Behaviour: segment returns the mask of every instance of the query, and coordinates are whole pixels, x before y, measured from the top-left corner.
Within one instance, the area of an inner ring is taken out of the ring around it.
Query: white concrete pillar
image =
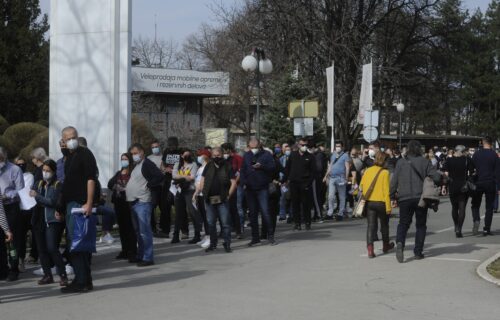
[[[131,0],[51,0],[50,53],[50,75],[49,150],[51,159],[61,158],[58,142],[61,135],[61,129],[69,125],[76,127],[80,135],[86,137],[89,147],[96,157],[100,173],[100,180],[104,188],[109,179],[119,167],[120,154],[126,152],[130,143],[131,129]]]

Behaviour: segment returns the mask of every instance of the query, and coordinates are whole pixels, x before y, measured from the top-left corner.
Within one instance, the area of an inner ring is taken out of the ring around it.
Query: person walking
[[[231,217],[233,230],[234,230],[238,239],[241,239],[244,229],[244,223],[245,217],[243,208],[244,192],[240,192],[244,189],[238,186],[237,191],[229,200],[229,206]],[[234,175],[235,173],[236,179],[237,185],[238,185],[241,168],[243,164],[243,159],[236,151],[231,143],[225,143],[221,145],[223,152],[223,157],[227,162],[231,164]]]
[[[121,245],[121,250],[116,257],[117,260],[126,259],[131,263],[137,263],[137,239],[132,222],[132,216],[131,209],[126,196],[126,187],[130,179],[130,174],[132,170],[132,159],[130,154],[126,153],[121,155],[121,169],[112,177],[108,183],[108,189],[112,191],[112,196],[111,200],[114,205],[117,221],[119,228],[119,234]]]
[[[201,178],[200,187],[205,198],[205,206],[207,213],[207,217],[210,233],[210,245],[206,250],[208,253],[217,249],[218,236],[216,226],[217,218],[221,221],[223,230],[222,230],[224,241],[223,245],[226,252],[229,253],[232,251],[231,246],[231,224],[229,210],[228,199],[233,195],[236,190],[236,179],[230,164],[223,160],[222,149],[217,147],[212,149],[212,159],[206,165]]]
[[[163,174],[151,160],[145,158],[145,151],[143,145],[136,143],[130,147],[129,152],[132,156],[134,167],[131,172],[130,177],[125,189],[127,200],[130,203],[132,215],[132,221],[136,234],[138,244],[137,257],[137,267],[144,267],[154,265],[153,242],[153,235],[151,225],[151,216],[153,213],[154,193],[161,188],[164,178]]]
[[[415,260],[420,260],[424,258],[423,249],[426,235],[427,225],[426,227],[428,207],[419,207],[419,201],[421,197],[423,188],[423,182],[426,177],[430,177],[436,184],[440,184],[441,176],[432,164],[430,160],[426,159],[422,156],[421,145],[417,140],[410,140],[408,144],[406,157],[398,161],[390,185],[390,195],[392,207],[400,206],[400,218],[397,230],[397,241],[396,255],[398,262],[404,263],[404,249],[408,230],[412,222],[412,219],[415,214],[416,223],[415,246],[414,248]]]
[[[499,171],[496,167],[498,162],[496,154],[492,148],[492,141],[491,137],[484,137],[482,140],[482,148],[475,152],[472,159],[475,169],[475,181],[476,189],[472,196],[471,204],[473,219],[473,235],[477,235],[479,233],[480,221],[480,208],[483,196],[485,196],[485,217],[483,231],[483,236],[492,235],[491,231],[491,227],[493,215],[493,207],[497,188],[500,183]]]
[[[383,167],[388,156],[384,153],[380,152],[376,154],[374,165],[366,170],[361,180],[360,185],[363,195],[366,201],[367,229],[367,249],[369,258],[375,258],[374,247],[374,239],[377,233],[377,225],[376,221],[380,220],[380,229],[382,234],[383,244],[383,252],[386,253],[394,248],[394,243],[389,241],[389,217],[391,213],[390,190],[390,178],[389,171]]]
[[[251,138],[248,143],[249,151],[244,154],[240,176],[240,180],[245,189],[247,202],[250,212],[250,218],[252,233],[252,239],[247,246],[252,246],[260,244],[258,215],[260,211],[262,217],[262,223],[265,224],[268,232],[267,239],[271,245],[276,244],[275,240],[269,212],[269,185],[272,180],[272,175],[275,169],[275,162],[270,152],[265,151],[262,146],[260,141],[256,138]]]
[[[303,138],[298,141],[299,150],[292,152],[288,160],[285,170],[285,183],[287,183],[291,194],[292,210],[295,225],[293,230],[302,230],[301,224],[304,220],[306,230],[310,230],[311,228],[312,185],[316,171],[315,166],[315,157],[307,151],[307,140]]]
[[[69,151],[67,158],[64,164],[65,178],[61,191],[62,197],[62,204],[66,209],[66,228],[68,236],[68,241],[67,245],[69,249],[71,245],[73,234],[74,218],[71,209],[80,208],[85,216],[90,216],[99,198],[97,185],[98,171],[95,157],[89,148],[80,146],[78,140],[78,133],[76,128],[69,126],[62,129],[62,138]],[[93,289],[90,261],[91,261],[91,252],[75,251],[70,251],[70,258],[75,274],[75,278],[71,284],[61,289],[62,293],[72,293],[88,291]]]
[[[42,164],[42,172],[43,180],[39,181],[35,189],[30,191],[30,196],[34,197],[37,203],[32,221],[34,234],[38,248],[40,260],[44,275],[38,282],[39,285],[44,285],[54,283],[51,268],[54,264],[60,278],[59,282],[60,286],[68,286],[68,278],[66,272],[66,268],[61,254],[59,248],[64,229],[64,224],[63,217],[57,210],[59,202],[62,184],[57,179],[56,170],[57,172],[57,165],[55,161],[48,159]]]
[[[455,228],[455,233],[457,238],[462,238],[462,227],[465,219],[467,202],[468,202],[469,192],[466,186],[467,181],[470,179],[474,171],[473,160],[465,155],[465,146],[461,145],[456,145],[453,157],[446,159],[443,168],[444,173],[449,179],[449,195],[452,208],[452,217]]]
[[[191,244],[195,244],[201,241],[201,232],[202,220],[200,214],[193,204],[192,200],[195,189],[195,179],[198,168],[197,164],[193,159],[190,151],[187,150],[183,152],[180,162],[175,164],[172,174],[174,183],[177,187],[177,193],[175,197],[175,205],[176,213],[174,231],[172,243],[176,243],[180,242],[179,236],[181,227],[181,225],[187,224],[188,216],[191,217],[194,229],[194,237],[187,243]]]
[[[337,191],[339,198],[339,204],[338,213],[336,217],[336,221],[342,221],[346,210],[347,182],[349,178],[350,170],[350,158],[348,153],[344,152],[344,147],[342,142],[337,142],[335,146],[335,151],[331,154],[330,164],[326,173],[323,179],[323,183],[328,183],[328,210],[327,214],[330,220],[332,218],[337,207]]]

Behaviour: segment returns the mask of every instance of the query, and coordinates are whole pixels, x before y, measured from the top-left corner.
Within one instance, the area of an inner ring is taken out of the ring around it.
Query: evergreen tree
[[[47,15],[41,15],[39,0],[1,0],[0,5],[0,112],[11,124],[22,121],[46,121],[48,117],[49,62],[49,45],[46,34],[49,29]]]

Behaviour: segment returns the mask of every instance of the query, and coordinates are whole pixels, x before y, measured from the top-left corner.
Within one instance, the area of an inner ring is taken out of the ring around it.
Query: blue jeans
[[[205,204],[205,208],[206,210],[210,236],[210,243],[211,247],[216,247],[218,237],[216,228],[217,218],[219,218],[222,225],[224,240],[227,245],[230,245],[231,241],[231,223],[229,211],[228,206],[228,202],[226,201],[219,204],[213,205],[206,201]]]
[[[290,201],[287,200],[287,192],[290,192],[288,188],[283,186],[281,187],[280,206],[279,215],[281,219],[286,219],[287,215],[287,212],[289,215],[290,209]]]
[[[258,219],[259,211],[262,215],[262,223],[264,223],[268,231],[268,238],[274,236],[273,229],[271,223],[271,219],[269,213],[269,193],[268,189],[257,190],[253,190],[247,189],[246,192],[247,199],[247,203],[249,207],[250,213],[250,218],[252,233],[252,241],[260,241],[259,232],[259,226]]]
[[[243,203],[245,199],[245,191],[242,185],[239,185],[237,188],[237,195],[236,193],[237,199],[237,209],[240,220],[241,231],[242,230],[244,229],[245,216],[245,213]]]
[[[346,192],[347,185],[345,177],[341,176],[336,176],[334,177],[330,177],[329,181],[328,196],[328,216],[332,216],[337,206],[337,199],[336,194],[338,191],[340,206],[338,215],[343,217],[346,207]]]
[[[148,262],[152,262],[154,257],[153,256],[153,235],[151,225],[151,219],[152,211],[153,207],[151,202],[136,202],[132,207],[132,220],[133,224],[136,234],[137,238],[138,246],[137,258],[143,261]]]
[[[75,276],[74,281],[77,285],[82,286],[86,285],[92,281],[90,264],[92,254],[89,252],[70,252],[70,260],[73,267]],[[72,208],[81,208],[82,204],[73,201],[68,203],[66,209],[66,222],[68,242],[68,251],[71,246],[71,242],[74,222],[74,218],[71,212]]]
[[[102,215],[102,230],[105,231],[111,231],[115,222],[115,211],[114,209],[104,205],[103,205],[96,207],[96,214],[98,215]]]

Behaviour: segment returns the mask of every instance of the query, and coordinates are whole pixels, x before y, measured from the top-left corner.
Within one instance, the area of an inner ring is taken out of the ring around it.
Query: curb
[[[500,279],[493,277],[487,270],[487,266],[499,258],[500,258],[500,252],[499,252],[482,263],[477,267],[476,271],[477,273],[481,278],[498,286],[500,286]]]

